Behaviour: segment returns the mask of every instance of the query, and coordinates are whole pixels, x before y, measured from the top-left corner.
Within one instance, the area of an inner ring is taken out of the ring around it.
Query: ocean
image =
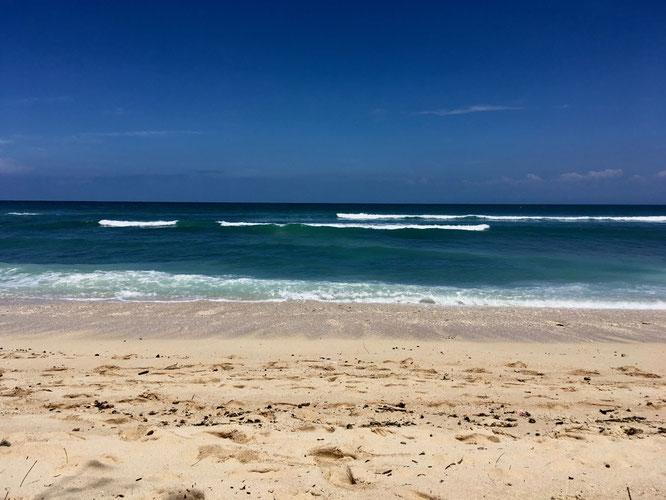
[[[666,309],[666,206],[466,205],[163,203],[34,202],[0,202],[0,297],[7,299],[45,299],[147,301],[270,301],[303,300],[380,303],[420,303],[450,306],[480,306]]]

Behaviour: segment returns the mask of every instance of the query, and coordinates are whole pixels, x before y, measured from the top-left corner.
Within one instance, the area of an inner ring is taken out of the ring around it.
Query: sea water
[[[0,298],[160,301],[218,300],[223,301],[268,301],[307,300],[380,303],[423,303],[453,306],[574,307],[644,309],[666,309],[666,206],[408,205],[176,203],[6,202],[0,202]]]

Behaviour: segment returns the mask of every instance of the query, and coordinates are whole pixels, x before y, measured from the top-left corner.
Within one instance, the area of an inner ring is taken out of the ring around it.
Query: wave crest
[[[104,219],[99,221],[99,225],[105,227],[164,227],[175,226],[178,222],[178,220],[165,221],[161,220],[155,221],[136,221],[114,220],[110,220]]]
[[[655,223],[666,223],[666,216],[547,216],[537,215],[533,216],[523,215],[496,215],[474,214],[455,215],[443,214],[379,214],[357,213],[337,213],[336,216],[341,219],[352,220],[391,220],[414,219],[441,220],[478,219],[492,221],[526,221],[537,220],[567,222],[587,222],[591,221],[606,222],[632,222]]]
[[[279,223],[257,222],[237,222],[217,221],[223,227],[234,227],[263,226],[270,225],[279,227],[292,226],[320,227],[346,229],[361,229],[384,230],[402,230],[406,229],[429,230],[453,230],[476,231],[483,231],[489,229],[490,226],[486,224],[468,225],[438,225],[416,224],[357,224],[335,223],[307,223],[303,222],[295,223]]]

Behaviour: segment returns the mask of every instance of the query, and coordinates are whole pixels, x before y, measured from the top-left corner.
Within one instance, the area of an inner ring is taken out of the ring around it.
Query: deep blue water
[[[444,305],[480,305],[653,308],[666,309],[666,206],[406,205],[117,203],[45,202],[0,202],[0,297],[147,300],[277,300],[300,299],[417,303],[423,300]]]

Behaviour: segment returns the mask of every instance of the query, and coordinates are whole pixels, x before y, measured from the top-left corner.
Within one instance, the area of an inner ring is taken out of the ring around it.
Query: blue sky
[[[367,2],[102,2],[0,1],[0,199],[50,199],[194,201],[589,203],[666,203],[666,1],[455,2],[399,1]]]

